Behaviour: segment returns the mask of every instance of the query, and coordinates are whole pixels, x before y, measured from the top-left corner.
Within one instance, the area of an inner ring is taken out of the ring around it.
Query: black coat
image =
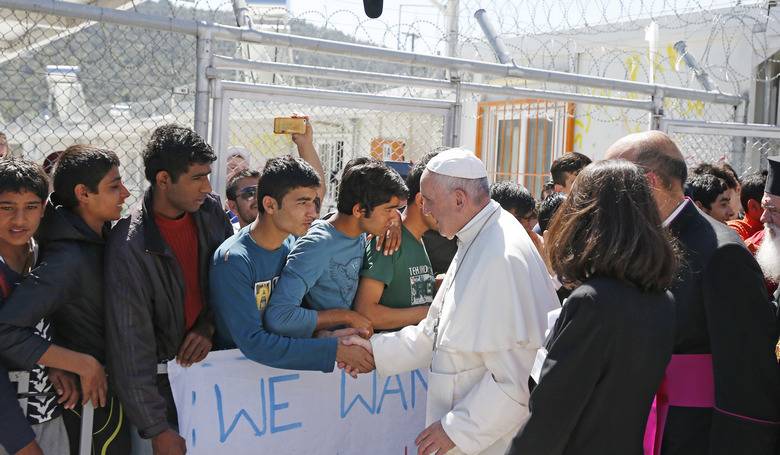
[[[774,453],[780,426],[761,423],[757,420],[780,422],[780,377],[774,351],[777,335],[774,314],[758,264],[732,229],[700,213],[689,201],[670,226],[681,247],[687,264],[682,270],[680,279],[671,290],[675,298],[677,321],[675,354],[712,354],[715,386],[715,409],[670,407],[662,447],[662,455],[745,454],[757,455]]]
[[[516,435],[508,455],[550,455],[565,454],[624,455],[641,454],[644,429],[653,398],[672,353],[674,334],[674,309],[671,293],[643,293],[631,284],[609,278],[593,278],[576,288],[566,302],[551,334],[546,343],[548,354],[543,366],[539,383],[532,392],[529,404],[530,418]]]
[[[171,404],[163,397],[170,385],[161,377],[158,390],[157,364],[174,359],[186,335],[184,312],[185,286],[183,273],[171,249],[164,240],[154,220],[152,189],[146,191],[142,207],[117,223],[110,233],[106,249],[106,327],[108,335],[108,356],[109,375],[130,421],[137,427],[142,436],[148,438],[160,433],[168,428],[168,419],[172,411]],[[198,211],[192,214],[198,231],[198,262],[203,308],[192,329],[211,338],[213,334],[213,314],[208,302],[208,268],[214,251],[225,239],[233,234],[233,228],[226,216],[216,195],[208,195]]]
[[[103,287],[103,264],[104,242],[102,237],[90,229],[79,216],[61,206],[56,207],[49,201],[37,235],[40,245],[40,257],[38,266],[17,286],[0,310],[0,351],[3,359],[27,369],[31,368],[48,348],[50,343],[34,334],[34,328],[43,317],[51,321],[55,344],[80,352],[90,354],[101,362],[105,362],[105,345]]]

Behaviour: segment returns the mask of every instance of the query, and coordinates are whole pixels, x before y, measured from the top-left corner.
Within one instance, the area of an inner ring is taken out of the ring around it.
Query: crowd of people
[[[326,181],[308,120],[305,133],[291,135],[299,155],[270,158],[261,169],[250,169],[244,156],[232,160],[223,205],[208,179],[217,158],[211,147],[191,129],[169,124],[155,130],[142,155],[148,187],[141,203],[122,216],[129,193],[122,182],[122,163],[113,151],[87,145],[74,145],[46,160],[49,170],[27,160],[0,158],[0,446],[0,453],[78,454],[82,407],[90,402],[95,406],[91,451],[106,454],[184,454],[187,442],[178,433],[177,411],[163,364],[174,360],[186,368],[204,359],[211,350],[238,349],[250,360],[277,368],[331,372],[337,367],[354,376],[373,371],[386,376],[419,368],[429,368],[426,425],[415,441],[419,454],[776,454],[780,447],[780,379],[776,283],[780,277],[780,159],[769,158],[769,171],[740,177],[725,163],[702,164],[690,171],[674,142],[661,132],[634,133],[613,144],[598,163],[579,153],[568,153],[554,162],[539,202],[519,183],[503,181],[490,184],[484,163],[468,150],[456,148],[426,154],[403,176],[379,160],[359,157],[346,163],[338,186],[336,211],[320,216]],[[30,391],[19,396],[7,373],[11,370],[29,371]]]

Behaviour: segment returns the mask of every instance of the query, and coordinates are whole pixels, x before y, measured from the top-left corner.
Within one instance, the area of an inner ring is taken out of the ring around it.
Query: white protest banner
[[[424,429],[427,386],[427,373],[419,370],[385,378],[372,373],[353,379],[339,370],[327,374],[318,372],[283,370],[263,366],[247,359],[237,350],[211,352],[204,361],[184,369],[172,361],[168,365],[168,372],[178,412],[180,432],[187,442],[187,454],[196,454],[365,454],[405,455],[417,452],[414,439]]]

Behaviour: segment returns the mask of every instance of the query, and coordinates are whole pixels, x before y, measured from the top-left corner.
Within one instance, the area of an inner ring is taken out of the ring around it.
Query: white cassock
[[[492,200],[457,234],[458,250],[426,318],[415,326],[409,326],[397,332],[378,334],[371,338],[377,372],[383,377],[418,368],[431,367],[428,385],[426,426],[440,420],[444,430],[456,446],[449,454],[490,454],[503,455],[528,415],[528,378],[538,348],[543,345],[548,312],[560,306],[553,285],[542,259],[519,222]]]

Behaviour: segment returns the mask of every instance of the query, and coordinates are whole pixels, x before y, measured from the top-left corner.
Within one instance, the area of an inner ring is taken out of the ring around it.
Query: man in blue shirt
[[[215,314],[216,330],[214,339],[217,349],[239,348],[247,358],[272,367],[306,370],[332,371],[336,361],[357,366],[362,372],[373,369],[372,357],[365,349],[340,344],[338,338],[295,339],[267,332],[263,324],[263,315],[293,243],[294,237],[304,235],[317,216],[317,204],[321,182],[315,169],[301,159],[286,156],[269,160],[264,169],[257,186],[258,216],[253,222],[225,241],[214,253],[209,276],[211,299]]]
[[[289,255],[265,315],[265,322],[269,330],[282,335],[300,338],[311,337],[316,331],[343,326],[372,330],[371,321],[351,309],[356,291],[365,248],[365,234],[381,235],[386,232],[391,221],[397,219],[397,211],[409,193],[399,174],[378,161],[350,167],[343,175],[339,188],[337,208],[339,213],[328,220],[313,223],[307,234],[297,241]]]

